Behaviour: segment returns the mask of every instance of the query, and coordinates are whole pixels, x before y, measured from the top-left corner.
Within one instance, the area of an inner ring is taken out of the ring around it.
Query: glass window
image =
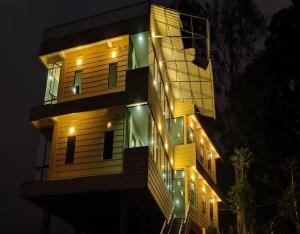
[[[46,88],[44,102],[44,104],[50,104],[57,103],[58,89],[60,76],[61,66],[61,62],[56,62],[58,63],[53,63],[48,65],[48,71]]]
[[[76,143],[76,136],[69,136],[67,140],[67,146],[66,153],[65,164],[69,164],[74,162],[75,145]]]
[[[113,63],[109,64],[109,72],[108,87],[111,88],[116,86],[117,84],[117,63]]]
[[[185,215],[185,194],[184,187],[185,189],[184,178],[184,170],[174,170],[173,189],[173,198],[175,210],[176,217],[184,217]]]
[[[112,159],[113,153],[113,143],[114,135],[114,131],[107,131],[106,133],[105,131],[104,137],[104,141],[103,158],[104,160],[108,159]]]
[[[211,173],[211,159],[212,161],[211,157],[212,157],[210,152],[209,154],[208,152],[208,159],[207,164],[209,173]]]
[[[76,94],[80,94],[81,92],[82,76],[82,71],[75,71],[74,80],[73,89],[73,93]]]
[[[214,201],[212,197],[210,204],[210,218],[212,222],[213,220],[213,208],[214,202],[212,201]]]
[[[148,105],[138,105],[140,106],[136,106],[130,107],[128,108],[127,125],[127,133],[128,147],[131,148],[143,146],[147,146],[148,144],[148,132],[149,126],[148,128],[149,116],[149,109]]]
[[[148,51],[149,37],[149,33],[148,31],[146,32],[142,32],[137,34],[131,35],[130,35],[129,40],[129,44],[128,63],[128,69],[136,69],[142,67],[148,66]]]
[[[203,194],[202,200],[201,204],[202,202],[202,213],[205,214],[206,212],[206,203],[205,194]]]
[[[191,181],[190,184],[190,198],[189,196],[190,200],[190,203],[193,209],[194,207],[195,209],[196,204],[196,200],[195,187],[195,183]]]
[[[189,126],[188,128],[187,135],[188,133],[187,138],[187,143],[193,143],[194,141],[194,132]]]
[[[183,117],[178,118],[170,119],[169,123],[169,127],[170,137],[173,145],[177,145],[185,143],[184,142],[184,122]]]

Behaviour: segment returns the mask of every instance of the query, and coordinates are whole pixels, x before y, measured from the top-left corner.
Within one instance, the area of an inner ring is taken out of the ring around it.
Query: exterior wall
[[[112,108],[80,113],[72,114],[66,116],[58,117],[54,128],[52,148],[49,172],[49,179],[51,180],[90,176],[108,174],[122,173],[122,166],[124,142],[124,138],[125,108],[119,107]],[[113,158],[108,160],[102,160],[103,152],[104,132],[114,130]],[[70,127],[74,127],[75,131],[76,141],[75,147],[74,162],[70,164],[65,164],[67,141]],[[111,122],[112,126],[111,128],[107,128],[107,122]]]
[[[210,217],[210,204],[212,203],[213,205],[213,218],[212,223],[213,221],[214,226],[218,228],[218,204],[212,190],[208,187],[202,178],[196,176],[193,182],[195,185],[195,207],[190,206],[190,216],[192,220],[195,225],[192,225],[198,227],[198,234],[202,228],[206,228],[211,222]],[[186,194],[188,194],[188,196],[186,196],[186,202],[188,203],[191,195],[190,190],[190,184],[192,181],[191,176],[192,178],[192,174],[195,174],[194,169],[190,167],[185,170],[186,175],[185,179],[186,187]],[[206,211],[207,212],[203,213],[203,208],[202,199],[205,199],[206,203]],[[203,188],[205,188],[205,192],[203,192]],[[214,198],[214,201],[212,202],[212,198]]]
[[[104,41],[91,45],[68,50],[62,53],[63,55],[63,63],[60,83],[59,86],[58,102],[62,102],[67,101],[110,93],[124,91],[125,89],[126,74],[128,59],[128,35],[122,37],[110,39],[112,48],[108,48],[107,43]],[[110,88],[108,86],[109,64],[118,62],[117,77],[117,86]],[[81,93],[79,94],[74,94],[72,90],[74,81],[74,76],[76,71],[83,71]],[[81,59],[82,63],[81,65],[77,65],[77,59]],[[116,51],[116,57],[112,59],[112,52]]]

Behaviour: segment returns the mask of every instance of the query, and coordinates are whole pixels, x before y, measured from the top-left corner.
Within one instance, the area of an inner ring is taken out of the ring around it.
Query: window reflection
[[[184,142],[184,122],[183,117],[178,118],[170,119],[169,123],[169,127],[170,137],[173,145],[177,145],[185,143]]]
[[[144,56],[148,54],[149,34],[148,30],[147,32],[143,32],[129,36],[129,44],[128,63],[128,68],[129,70],[138,68],[148,66],[148,56]]]

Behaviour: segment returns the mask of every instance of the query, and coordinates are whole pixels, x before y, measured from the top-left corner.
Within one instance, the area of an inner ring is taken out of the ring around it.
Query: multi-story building
[[[207,20],[155,5],[137,4],[46,30],[40,51],[40,59],[48,70],[44,105],[33,107],[30,116],[30,121],[45,139],[45,146],[40,179],[22,184],[22,196],[42,208],[45,212],[42,231],[47,234],[49,225],[49,216],[54,215],[74,226],[77,233],[205,233],[205,229],[212,223],[218,229],[218,203],[222,200],[216,184],[216,161],[220,156],[202,127],[199,115],[215,118],[212,68],[209,46],[209,25]]]

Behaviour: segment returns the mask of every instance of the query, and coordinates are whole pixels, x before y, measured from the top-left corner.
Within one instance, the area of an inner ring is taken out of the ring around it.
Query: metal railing
[[[49,28],[44,30],[44,36],[43,40],[44,42],[52,39],[56,39],[62,37],[72,34],[96,28],[102,26],[107,25],[128,19],[144,15],[148,13],[150,8],[149,7],[149,1],[143,1],[123,7],[97,14],[84,18],[70,22],[57,26]]]
[[[190,203],[188,203],[187,210],[184,220],[182,220],[179,231],[179,234],[187,234],[189,232],[190,216]]]
[[[168,218],[168,219],[165,220],[161,230],[160,233],[160,234],[164,234],[165,231],[167,227],[169,227],[171,222],[174,220],[175,214],[175,208],[173,204],[171,212]]]

